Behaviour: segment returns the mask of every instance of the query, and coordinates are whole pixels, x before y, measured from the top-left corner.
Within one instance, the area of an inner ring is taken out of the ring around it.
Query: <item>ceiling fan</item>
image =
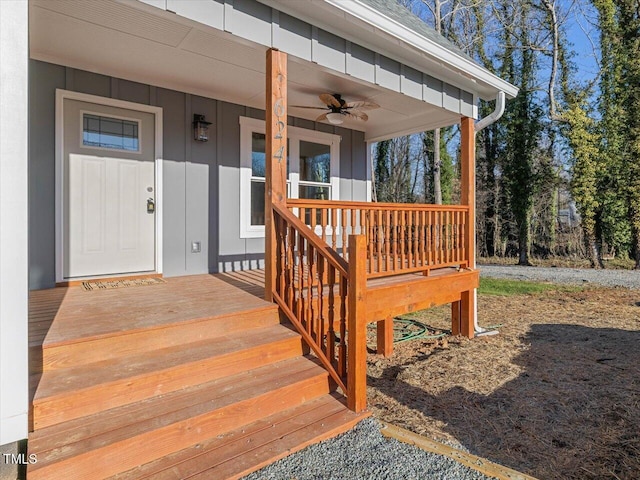
[[[341,96],[341,94],[332,94],[324,93],[319,95],[319,99],[325,104],[325,107],[302,106],[292,105],[292,107],[299,108],[309,109],[328,110],[315,119],[319,122],[326,120],[330,123],[338,125],[343,123],[345,117],[350,117],[364,121],[368,121],[368,116],[363,110],[371,110],[379,108],[379,105],[371,102],[364,101],[346,102]]]

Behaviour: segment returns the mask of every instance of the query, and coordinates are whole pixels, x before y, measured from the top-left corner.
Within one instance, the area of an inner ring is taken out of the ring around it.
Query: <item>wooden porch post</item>
[[[393,316],[388,316],[383,320],[377,321],[376,329],[377,331],[377,353],[382,355],[386,358],[390,357],[393,353]]]
[[[367,320],[366,315],[366,237],[362,235],[350,235],[348,247],[349,257],[348,268],[349,278],[348,311],[347,340],[347,405],[349,409],[355,412],[363,411],[366,407],[367,402],[366,395],[367,356],[366,337]]]
[[[475,250],[475,147],[475,128],[473,118],[463,117],[461,121],[461,204],[468,206],[469,212],[466,224],[464,247],[467,254],[468,265],[470,269],[476,267]],[[474,321],[476,313],[475,292],[471,291],[463,292],[460,303],[459,332],[470,339],[474,337]]]
[[[266,140],[265,151],[266,155],[265,202],[265,300],[273,301],[272,291],[275,284],[276,272],[275,264],[276,260],[276,236],[272,208],[273,204],[286,204],[287,141],[287,54],[274,49],[269,49],[266,54]]]

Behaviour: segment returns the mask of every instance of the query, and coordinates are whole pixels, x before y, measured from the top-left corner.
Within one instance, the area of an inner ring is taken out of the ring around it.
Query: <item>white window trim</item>
[[[264,226],[251,225],[251,200],[250,196],[252,173],[252,132],[265,134],[266,129],[265,121],[246,117],[240,117],[240,234],[240,238],[263,238],[265,234]],[[330,170],[331,200],[340,200],[339,188],[340,184],[340,136],[323,132],[315,131],[292,126],[288,126],[288,133],[290,149],[288,153],[290,159],[299,159],[299,141],[307,141],[329,145],[331,160]],[[298,198],[299,192],[298,188],[300,181],[299,162],[291,162],[289,174],[288,191],[291,198]]]

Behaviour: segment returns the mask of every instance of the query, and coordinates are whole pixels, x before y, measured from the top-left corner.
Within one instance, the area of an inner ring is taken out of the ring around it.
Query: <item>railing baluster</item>
[[[327,332],[325,343],[325,353],[328,358],[334,365],[338,365],[335,359],[335,332],[334,328],[335,316],[335,292],[336,268],[329,264],[328,273],[328,280],[327,284],[328,288],[328,313],[327,317],[328,321]]]
[[[390,271],[390,256],[391,250],[390,246],[391,232],[391,223],[390,221],[391,215],[389,210],[385,210],[384,215],[384,240],[385,244],[384,246],[385,266],[384,271]]]
[[[406,226],[405,211],[401,210],[400,213],[400,269],[405,268],[405,249],[406,247],[405,242]]]
[[[426,255],[427,241],[426,218],[426,211],[420,211],[420,245],[421,265],[423,268],[426,264]]]
[[[347,317],[346,308],[348,292],[348,284],[347,279],[344,275],[340,275],[340,323],[337,372],[340,377],[344,378],[347,372],[346,369],[347,365],[346,330],[346,325]]]
[[[296,232],[298,239],[297,243],[299,259],[298,270],[299,287],[298,292],[298,298],[299,302],[298,311],[298,317],[304,326],[306,323],[306,295],[305,291],[306,287],[305,280],[306,262],[305,257],[306,243],[304,238],[300,232]]]
[[[374,227],[374,218],[373,211],[369,209],[366,214],[367,218],[368,236],[367,234],[368,242],[367,241],[368,252],[369,266],[368,270],[369,274],[375,273],[374,264]]]
[[[437,249],[436,264],[440,264],[443,260],[442,255],[442,212],[438,211],[436,217],[436,239]]]
[[[312,276],[312,267],[314,260],[314,248],[311,242],[307,242],[307,254],[306,258],[307,262],[306,283],[307,289],[306,287],[307,302],[306,300],[307,310],[306,314],[307,322],[306,327],[308,335],[312,335],[313,306],[313,296],[312,287],[313,283]]]
[[[317,302],[316,300],[317,308],[317,312],[316,316],[317,320],[316,333],[316,342],[321,345],[324,340],[325,330],[324,303],[324,283],[325,285],[324,276],[324,257],[318,252],[316,259],[317,271]]]
[[[407,268],[413,268],[413,246],[412,244],[413,240],[412,236],[413,232],[412,229],[413,223],[411,210],[407,210],[405,213],[406,221],[406,244],[407,246],[406,251],[406,256]]]
[[[455,214],[455,262],[459,262],[460,260],[460,245],[459,241],[460,221],[460,212],[456,211]]]
[[[392,214],[392,219],[391,232],[392,238],[390,248],[392,252],[391,254],[392,258],[392,268],[394,271],[398,270],[398,262],[399,240],[398,215],[398,211],[393,209]]]
[[[354,235],[356,234],[356,215],[357,211],[355,208],[351,208],[350,211],[350,230],[349,234]],[[346,252],[347,248],[346,240],[347,236],[347,232],[344,232],[343,237],[343,248]],[[362,235],[365,232],[361,232]]]
[[[340,250],[342,257],[348,260],[348,254],[347,249],[345,243],[345,239],[348,238],[347,228],[349,219],[347,213],[347,209],[340,211],[340,222],[341,226],[340,237]],[[351,214],[353,217],[353,210],[351,210]]]
[[[338,225],[337,214],[338,210],[336,208],[332,208],[331,211],[331,219],[332,241],[332,246],[333,250],[337,251],[337,235]]]
[[[327,209],[321,207],[320,212],[321,237],[323,241],[323,242],[327,243],[327,230],[328,226],[327,217]]]
[[[382,250],[384,238],[384,230],[382,218],[382,211],[378,208],[376,211],[376,248],[377,254],[376,258],[375,271],[380,273],[382,270],[382,260],[383,256],[382,254],[383,250]]]

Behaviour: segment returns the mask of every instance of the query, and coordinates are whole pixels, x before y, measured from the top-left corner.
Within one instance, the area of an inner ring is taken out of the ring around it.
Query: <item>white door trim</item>
[[[156,207],[155,230],[155,273],[162,273],[162,176],[163,116],[163,111],[161,107],[152,106],[76,92],[56,88],[55,155],[55,219],[56,233],[55,237],[56,271],[56,282],[65,282],[63,266],[64,262],[64,213],[63,209],[64,179],[64,100],[68,99],[154,114],[155,120],[155,202]]]

